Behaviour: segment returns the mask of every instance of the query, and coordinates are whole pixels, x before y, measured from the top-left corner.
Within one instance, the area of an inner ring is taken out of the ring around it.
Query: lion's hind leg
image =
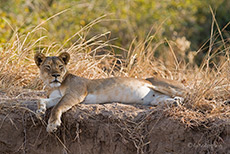
[[[180,97],[175,97],[173,98],[166,95],[158,95],[160,96],[156,96],[150,103],[150,105],[157,106],[157,105],[161,105],[163,104],[171,106],[173,105],[174,106],[181,106],[179,105],[183,104],[184,100],[184,98]]]

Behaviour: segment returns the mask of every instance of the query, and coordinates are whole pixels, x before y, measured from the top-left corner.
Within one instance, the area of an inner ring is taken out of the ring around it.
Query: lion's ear
[[[70,59],[70,57],[69,53],[65,52],[61,53],[58,57],[63,61],[65,65],[67,65]]]
[[[45,59],[47,57],[45,55],[39,52],[37,52],[34,57],[35,62],[38,67],[40,67],[40,66]]]

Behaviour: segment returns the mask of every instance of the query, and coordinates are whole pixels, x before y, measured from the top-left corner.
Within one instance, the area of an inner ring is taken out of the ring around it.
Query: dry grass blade
[[[224,48],[227,49],[223,36],[219,26],[216,20],[215,15],[211,7],[210,6],[210,10],[212,14],[213,19],[216,25],[217,29],[222,41]],[[229,54],[227,51],[227,55],[229,61]]]

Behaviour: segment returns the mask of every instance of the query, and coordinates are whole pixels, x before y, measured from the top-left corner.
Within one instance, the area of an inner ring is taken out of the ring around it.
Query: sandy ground
[[[43,153],[62,154],[70,153],[77,154],[133,154],[137,153],[156,154],[165,153],[172,154],[217,153],[230,153],[230,124],[222,125],[220,131],[216,136],[210,129],[199,126],[195,127],[189,127],[169,114],[170,110],[166,107],[157,107],[130,105],[117,103],[98,105],[87,105],[81,104],[72,108],[62,116],[62,124],[56,133],[50,134],[46,132],[46,123],[50,113],[50,109],[42,119],[38,119],[33,112],[36,110],[36,103],[39,97],[43,97],[44,93],[40,92],[35,93],[31,92],[10,99],[1,92],[0,107],[0,154],[16,153],[39,154]]]

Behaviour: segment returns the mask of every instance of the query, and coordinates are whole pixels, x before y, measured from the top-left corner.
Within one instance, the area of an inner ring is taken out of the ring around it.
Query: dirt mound
[[[46,124],[50,111],[49,109],[43,120],[36,118],[34,112],[36,108],[36,99],[32,100],[24,100],[16,99],[6,100],[1,100],[0,109],[0,153],[27,153],[32,154],[51,153],[98,154],[124,154],[145,153],[149,154],[156,153],[193,153],[230,153],[230,128],[228,123],[220,119],[216,119],[216,121],[222,121],[221,125],[216,126],[216,130],[203,127],[215,121],[211,121],[195,126],[188,127],[188,124],[182,122],[182,118],[174,117],[172,113],[176,110],[183,110],[176,107],[171,108],[163,107],[134,106],[116,103],[100,105],[86,105],[82,104],[73,108],[62,116],[62,126],[53,134],[46,133]]]

